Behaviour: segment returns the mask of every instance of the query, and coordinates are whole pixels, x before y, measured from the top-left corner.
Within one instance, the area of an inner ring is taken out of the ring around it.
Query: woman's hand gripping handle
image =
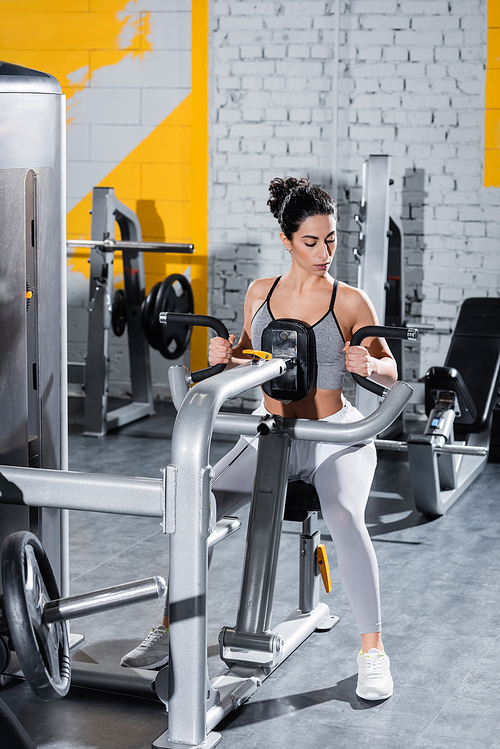
[[[231,361],[233,352],[232,347],[236,339],[235,334],[230,334],[228,340],[218,336],[213,338],[210,340],[208,357],[210,366],[214,366],[218,364],[228,365]]]

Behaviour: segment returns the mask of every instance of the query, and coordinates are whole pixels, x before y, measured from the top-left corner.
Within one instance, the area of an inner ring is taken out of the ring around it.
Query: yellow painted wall
[[[207,181],[208,159],[208,0],[192,0],[191,8],[191,93],[96,185],[115,187],[115,195],[140,217],[144,241],[191,242],[195,245],[195,255],[145,255],[147,289],[170,273],[190,270],[197,314],[207,312]],[[134,0],[3,0],[0,4],[0,56],[3,60],[50,73],[58,79],[67,98],[68,124],[72,124],[72,109],[79,92],[92,85],[93,76],[125,60],[144,60],[151,53],[150,28],[151,14],[143,10],[134,11]],[[68,212],[67,223],[68,239],[90,239],[90,191]],[[207,331],[194,329],[191,350],[191,369],[206,367]],[[88,276],[87,251],[78,250],[69,261],[70,269]],[[116,277],[120,278],[120,262],[115,264]]]
[[[485,187],[500,187],[500,3],[496,0],[488,0],[488,31],[486,77],[485,129],[485,159],[484,182]]]

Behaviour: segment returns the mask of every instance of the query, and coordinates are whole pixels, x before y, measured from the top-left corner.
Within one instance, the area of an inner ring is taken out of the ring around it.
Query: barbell
[[[165,580],[157,576],[66,598],[60,598],[58,587],[50,562],[39,539],[29,531],[19,531],[10,535],[3,544],[1,566],[3,593],[2,610],[0,614],[0,635],[5,646],[5,636],[11,642],[26,680],[37,697],[43,701],[51,701],[64,697],[69,690],[71,679],[71,665],[68,633],[66,621],[72,619],[142,601],[165,596],[167,588]]]

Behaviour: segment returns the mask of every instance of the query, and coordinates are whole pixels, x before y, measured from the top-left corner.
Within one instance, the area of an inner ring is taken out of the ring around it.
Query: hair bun
[[[279,221],[281,209],[285,200],[291,192],[300,187],[308,187],[311,183],[307,178],[303,178],[288,177],[284,179],[277,177],[271,181],[269,188],[270,196],[267,203],[273,216]]]
[[[309,179],[305,178],[288,177],[284,179],[277,177],[271,180],[269,188],[270,197],[267,202],[273,216],[277,219],[283,233],[290,240],[303,221],[310,217],[318,215],[330,215],[337,220],[337,208],[335,202],[330,195],[317,185],[312,185]]]

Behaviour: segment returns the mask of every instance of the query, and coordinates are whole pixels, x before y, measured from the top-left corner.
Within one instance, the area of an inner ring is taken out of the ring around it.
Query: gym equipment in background
[[[493,419],[500,406],[498,399],[500,384],[500,298],[470,298],[463,302],[444,365],[430,368],[424,378],[427,421],[423,434],[409,434],[407,443],[381,439],[375,441],[378,448],[408,452],[411,484],[416,509],[430,518],[442,516],[482,472],[488,459]]]
[[[112,187],[94,187],[92,197],[91,240],[67,240],[67,247],[90,247],[90,273],[88,339],[86,361],[82,363],[70,363],[68,369],[69,381],[85,385],[84,435],[101,437],[110,430],[154,413],[148,342],[167,358],[178,358],[188,345],[189,336],[178,329],[166,331],[157,325],[158,314],[163,310],[193,312],[193,297],[188,280],[176,273],[155,286],[145,300],[144,252],[179,253],[193,254],[193,244],[149,242],[142,242],[142,234],[139,220],[135,213],[117,199]],[[128,327],[128,347],[132,396],[130,402],[116,409],[108,410],[109,360],[110,329],[121,336]],[[122,250],[124,277],[124,289],[113,292],[114,252]],[[115,222],[119,226],[122,240],[115,240]]]
[[[0,275],[2,286],[0,297],[0,340],[1,352],[0,400],[2,417],[0,421],[0,463],[15,466],[27,466],[67,470],[66,302],[65,199],[65,98],[56,79],[48,74],[3,62],[0,66],[0,102],[2,141],[0,152]],[[18,506],[2,505],[0,509],[0,544],[10,533],[21,529],[32,530],[38,534],[48,554],[59,585],[66,595],[69,583],[67,564],[68,529],[66,512],[53,509],[29,509],[20,502]]]
[[[353,217],[359,228],[358,244],[353,250],[354,256],[358,264],[358,286],[367,293],[375,308],[380,324],[388,326],[404,326],[404,238],[402,228],[399,222],[390,212],[390,187],[393,183],[390,177],[391,157],[384,155],[370,155],[363,165],[362,174],[362,195],[359,213]],[[363,413],[370,413],[376,407],[377,397],[359,386],[356,391],[356,406]],[[391,342],[391,350],[396,360],[400,377],[404,372],[404,348],[402,339]],[[401,420],[390,428],[391,433],[401,428]],[[427,327],[419,325],[419,329]]]

